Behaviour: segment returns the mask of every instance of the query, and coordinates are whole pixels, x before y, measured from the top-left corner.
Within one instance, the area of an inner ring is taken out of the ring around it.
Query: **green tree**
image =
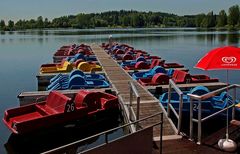
[[[164,17],[163,20],[163,24],[164,26],[168,26],[169,20],[169,18],[168,17]]]
[[[17,29],[25,29],[27,27],[23,24],[25,23],[21,20],[20,20],[16,22],[15,27]]]
[[[200,14],[196,15],[195,19],[195,23],[196,27],[201,27],[201,25],[203,21],[206,16],[205,14]]]
[[[79,14],[78,14],[75,21],[76,25],[75,24],[76,28],[89,28],[90,22],[90,16],[86,14],[81,14],[83,13]]]
[[[202,27],[208,28],[213,27],[217,26],[216,25],[216,17],[213,13],[213,11],[210,12],[206,15],[202,21],[201,26]]]
[[[43,25],[44,28],[48,28],[50,23],[49,24],[48,18],[45,18]]]
[[[143,17],[141,14],[137,14],[137,13],[133,15],[132,18],[132,26],[135,27],[143,27],[144,26],[144,22]]]
[[[239,7],[238,5],[235,5],[229,8],[228,25],[233,26],[237,25],[240,17],[239,18],[240,14]]]
[[[122,21],[122,25],[125,26],[130,26],[131,18],[128,16],[123,16]]]
[[[6,21],[2,20],[0,22],[0,30],[5,30],[6,26],[5,22]]]
[[[14,21],[10,20],[8,22],[8,28],[10,31],[14,30]]]
[[[225,11],[226,10],[221,10],[219,13],[218,17],[217,18],[217,26],[220,27],[225,27],[223,26],[227,25],[227,15]]]
[[[44,26],[43,17],[41,16],[40,15],[37,19],[37,23],[36,24],[37,28],[43,28]]]

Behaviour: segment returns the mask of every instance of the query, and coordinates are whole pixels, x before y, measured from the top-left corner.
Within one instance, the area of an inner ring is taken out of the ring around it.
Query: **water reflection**
[[[72,29],[66,30],[62,29],[54,30],[31,30],[12,32],[4,32],[4,35],[6,35],[15,41],[22,38],[30,39],[34,42],[36,38],[39,43],[43,44],[44,40],[41,38],[56,39],[54,40],[59,41],[75,42],[76,40],[80,42],[95,42],[95,41],[99,42],[107,39],[110,34],[116,39],[119,40],[131,39],[131,40],[143,38],[141,39],[151,40],[161,38],[161,42],[165,40],[169,41],[179,39],[177,40],[186,39],[196,39],[201,42],[207,45],[215,45],[220,43],[223,44],[235,45],[239,43],[239,32],[217,31],[207,31],[199,30],[197,31],[193,29],[160,29],[154,28],[152,29],[109,29],[111,30],[105,29],[79,30]]]
[[[105,119],[102,119],[94,117],[94,119],[89,119],[67,124],[69,125],[55,127],[53,128],[42,131],[38,131],[25,135],[19,135],[11,134],[7,142],[4,146],[8,153],[39,153],[53,149],[58,147],[87,137],[115,127],[119,126],[119,122],[122,121],[118,115],[112,115]],[[88,149],[97,145],[103,144],[105,140],[104,136],[100,136],[84,142],[75,149],[72,150],[77,150],[81,149],[84,150]],[[114,138],[119,137],[123,135],[123,130],[121,129],[108,135]],[[88,121],[94,121],[98,121],[98,122],[91,123]]]
[[[0,31],[1,36],[2,35],[5,35],[7,33],[4,31]]]
[[[237,45],[239,42],[239,34],[237,34],[229,33],[228,36],[228,44],[231,45]]]
[[[225,43],[227,39],[227,35],[225,34],[219,34],[218,37],[218,41],[223,44],[224,43]]]

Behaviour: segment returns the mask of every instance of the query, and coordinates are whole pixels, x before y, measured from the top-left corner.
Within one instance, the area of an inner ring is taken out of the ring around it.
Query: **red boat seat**
[[[148,69],[149,67],[149,66],[146,62],[142,61],[138,62],[135,64],[135,69]]]
[[[101,109],[101,104],[99,98],[99,93],[95,92],[91,92],[86,90],[80,90],[77,94],[74,101],[77,108],[81,107],[86,106],[91,110]]]
[[[158,73],[154,75],[152,79],[152,84],[168,84],[169,82],[169,78],[166,74],[162,73]]]
[[[71,99],[71,98],[68,97],[59,92],[55,91],[51,91],[48,97],[47,96],[46,105],[47,106],[55,110],[57,112],[55,113],[60,113],[64,112],[66,103],[72,100]]]
[[[118,49],[115,54],[123,54],[126,53],[122,50]]]
[[[122,59],[125,60],[133,60],[133,56],[129,54],[124,54]]]
[[[175,70],[173,74],[172,78],[175,83],[187,83],[191,82],[191,75],[188,73],[184,71],[180,70]]]
[[[151,65],[150,64],[150,69],[154,68],[156,66],[163,66],[163,65],[165,61],[166,60],[154,59],[153,58]]]
[[[101,100],[102,107],[105,109],[116,108],[118,105],[118,99],[117,97],[110,94],[103,93],[101,93],[100,97],[101,97],[100,101]]]

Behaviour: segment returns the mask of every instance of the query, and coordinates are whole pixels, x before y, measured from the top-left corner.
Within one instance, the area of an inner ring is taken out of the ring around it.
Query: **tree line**
[[[238,5],[234,5],[228,9],[227,14],[225,10],[221,10],[218,14],[214,14],[213,11],[206,14],[202,13],[203,14],[180,16],[173,14],[158,12],[152,12],[128,11],[123,10],[119,11],[110,11],[99,13],[94,13],[86,14],[82,13],[75,15],[64,16],[57,18],[55,18],[51,21],[47,18],[40,16],[36,19],[24,20],[19,20],[16,22],[10,20],[6,24],[4,20],[0,20],[0,30],[7,31],[18,30],[33,29],[56,28],[86,28],[109,27],[131,27],[135,28],[150,27],[191,27],[210,28],[214,28],[218,27],[223,28],[240,28],[240,10]]]

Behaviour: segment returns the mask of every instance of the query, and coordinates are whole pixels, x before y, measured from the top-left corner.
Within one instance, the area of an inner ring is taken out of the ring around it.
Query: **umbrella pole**
[[[229,120],[229,112],[228,105],[229,107],[228,102],[228,91],[229,93],[228,88],[229,83],[228,74],[229,73],[227,68],[227,99],[226,97],[227,105],[227,114],[226,119],[227,117],[226,122],[227,122],[226,129],[226,140],[230,139],[229,138],[229,122],[228,124]]]
[[[226,139],[220,139],[218,142],[218,144],[219,148],[225,151],[232,152],[236,150],[237,149],[237,145],[233,140],[229,139],[229,125],[228,120],[229,122],[229,117],[228,110],[229,112],[228,106],[229,108],[228,101],[228,93],[229,91],[228,86],[227,88],[227,99],[226,97],[227,105],[227,116],[226,114],[227,119],[226,120],[227,124],[226,129]],[[228,71],[227,69],[227,87],[228,85],[229,82],[228,77]]]

